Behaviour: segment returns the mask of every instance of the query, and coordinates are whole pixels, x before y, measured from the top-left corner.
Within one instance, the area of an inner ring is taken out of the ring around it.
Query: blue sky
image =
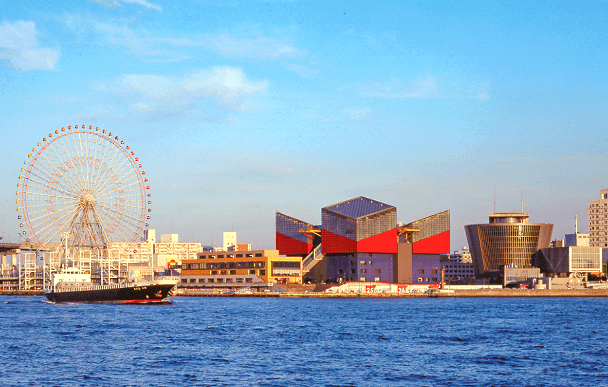
[[[321,208],[361,195],[396,206],[399,220],[406,223],[445,210],[451,210],[452,250],[465,246],[464,224],[485,223],[495,203],[499,212],[520,211],[522,198],[531,222],[555,223],[553,239],[574,231],[574,215],[579,214],[579,231],[587,232],[587,201],[598,199],[600,189],[608,187],[607,171],[608,131],[608,2],[542,2],[316,1],[200,1],[178,2],[160,0],[40,1],[19,2],[0,0],[0,128],[3,156],[0,160],[0,236],[16,241],[20,230],[15,209],[17,177],[29,150],[49,132],[74,123],[98,126],[113,131],[136,151],[149,177],[153,195],[151,227],[159,233],[179,233],[180,240],[220,245],[223,231],[237,231],[239,243],[251,243],[254,248],[274,248],[275,210],[312,223],[320,223]]]

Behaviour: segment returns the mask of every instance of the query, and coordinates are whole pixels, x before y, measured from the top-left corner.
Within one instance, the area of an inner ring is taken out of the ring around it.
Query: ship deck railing
[[[50,291],[57,293],[80,291],[104,290],[113,289],[135,287],[144,286],[148,285],[151,281],[146,280],[144,281],[139,281],[133,282],[112,284],[106,285],[83,286],[69,287],[49,287],[45,288],[46,293]],[[156,279],[159,280],[170,280],[177,281],[179,277],[171,276],[164,276]]]

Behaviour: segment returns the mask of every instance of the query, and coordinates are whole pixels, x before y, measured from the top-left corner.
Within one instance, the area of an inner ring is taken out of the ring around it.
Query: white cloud
[[[365,87],[360,93],[365,96],[388,99],[421,99],[440,98],[442,94],[439,89],[437,79],[435,76],[427,74],[427,75],[419,77],[414,81],[410,82],[408,86],[404,86],[402,82],[394,79],[388,84],[384,84],[375,83]]]
[[[473,98],[482,101],[486,101],[491,99],[491,97],[488,91],[490,84],[490,82],[485,81],[487,82],[482,82],[472,83],[470,87]]]
[[[180,37],[170,36],[155,36],[147,30],[134,30],[127,19],[117,22],[106,22],[71,14],[66,16],[65,22],[69,29],[79,36],[80,40],[91,41],[97,41],[98,43],[126,47],[131,54],[138,56],[154,57],[158,60],[169,61],[179,61],[189,59],[194,55],[201,55],[193,52],[189,54],[175,51],[200,50],[201,47],[223,57],[271,60],[302,58],[307,55],[306,51],[297,48],[288,39],[274,38],[259,36],[252,38],[236,38],[228,34],[209,34],[205,35]]]
[[[128,3],[133,3],[138,4],[145,7],[145,8],[157,10],[157,11],[162,12],[162,8],[160,6],[152,4],[144,0],[120,0],[122,1],[116,0],[112,1],[100,0],[96,0],[97,3],[102,4],[110,8],[122,6],[121,2]]]
[[[151,4],[144,0],[122,0],[123,2],[128,3],[135,3],[143,6],[150,9],[153,9],[158,11],[162,11],[162,9],[160,6]]]
[[[228,111],[240,111],[249,109],[247,101],[268,87],[268,81],[250,81],[241,69],[230,67],[215,67],[210,69],[201,70],[183,77],[174,77],[146,74],[136,74],[124,75],[112,81],[111,85],[101,85],[100,90],[128,96],[134,101],[129,104],[135,112],[161,116],[196,113],[211,103],[217,109]]]
[[[490,95],[486,92],[480,92],[476,94],[475,98],[481,101],[491,100],[490,99]]]
[[[293,63],[291,64],[285,65],[287,69],[303,77],[311,77],[320,73],[320,70],[316,69],[311,69],[302,65]]]
[[[364,118],[371,112],[369,108],[364,108],[366,109],[347,109],[346,108],[345,113],[348,118],[352,120],[360,120]]]
[[[187,59],[190,57],[183,54],[175,52],[172,48],[178,46],[192,45],[193,41],[189,39],[157,38],[153,37],[146,31],[136,31],[131,28],[128,21],[124,20],[114,23],[103,22],[93,19],[83,17],[78,15],[68,14],[65,18],[66,26],[77,35],[80,40],[87,41],[95,41],[100,44],[119,46],[126,47],[129,53],[138,56],[162,58],[165,61],[177,61]]]
[[[274,60],[285,57],[290,58],[306,56],[306,52],[296,47],[286,39],[280,39],[264,37],[257,37],[252,39],[244,38],[239,39],[227,34],[222,34],[218,35],[207,35],[202,38],[201,45],[219,55],[232,58],[242,58],[265,59]]]
[[[8,62],[11,66],[23,71],[42,70],[52,70],[57,63],[60,55],[59,51],[55,49],[44,47],[39,47],[37,39],[37,33],[35,23],[30,21],[18,21],[14,23],[5,22],[0,27],[0,59]]]

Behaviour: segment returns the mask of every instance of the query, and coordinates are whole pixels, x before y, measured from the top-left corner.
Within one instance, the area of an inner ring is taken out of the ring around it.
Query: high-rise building
[[[465,230],[477,277],[491,277],[498,274],[503,267],[532,268],[534,263],[534,255],[539,249],[550,247],[553,224],[528,223],[529,214],[519,213],[495,213],[489,215],[489,224],[466,225]]]
[[[589,216],[588,215],[589,223],[589,246],[596,247],[608,247],[608,189],[602,189],[600,193],[600,200],[591,200],[588,202]]]

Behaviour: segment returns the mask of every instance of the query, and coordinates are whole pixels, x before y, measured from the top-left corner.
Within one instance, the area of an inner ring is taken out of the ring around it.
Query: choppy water
[[[175,298],[170,306],[59,304],[44,303],[41,297],[0,296],[1,355],[0,386],[442,386],[574,386],[608,386],[608,298],[566,299],[274,299],[240,298]]]

